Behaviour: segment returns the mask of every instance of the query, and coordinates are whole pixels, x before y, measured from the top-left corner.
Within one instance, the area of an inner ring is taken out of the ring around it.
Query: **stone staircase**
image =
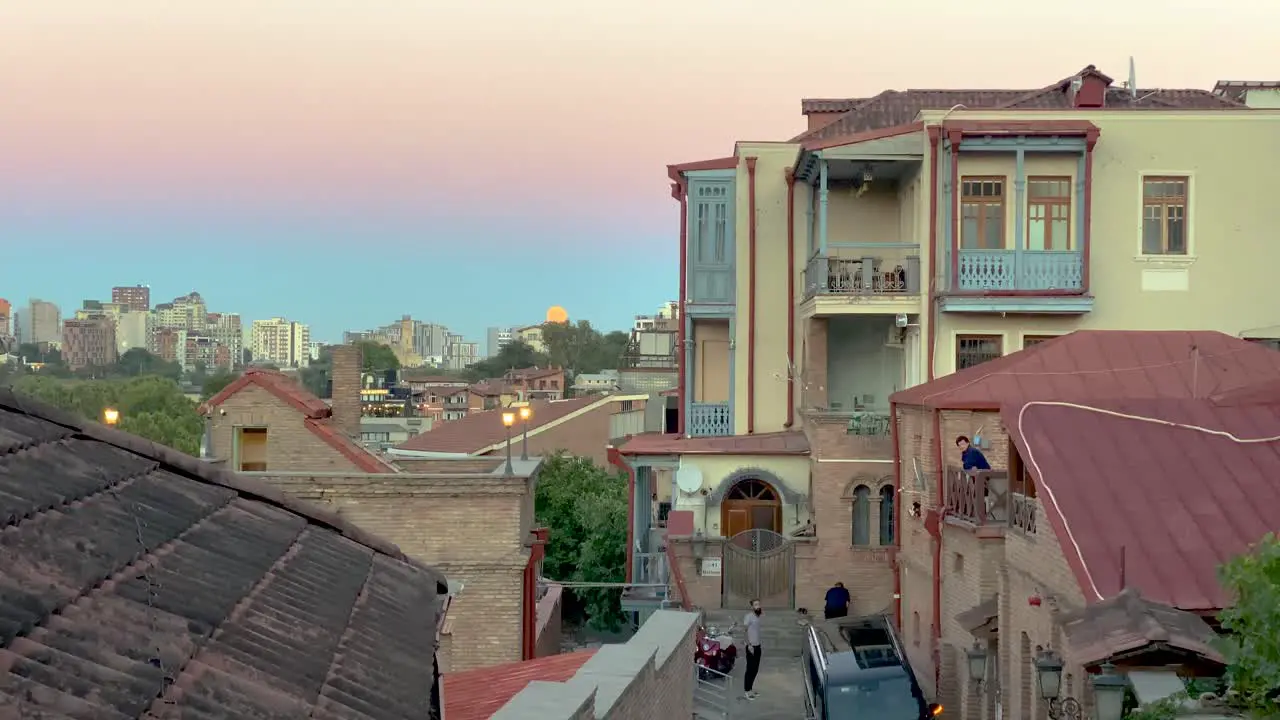
[[[761,642],[764,654],[774,658],[797,658],[801,656],[805,640],[805,623],[802,615],[790,610],[766,610],[761,619]],[[745,634],[741,624],[748,610],[709,610],[705,612],[705,624],[725,628],[736,622],[740,627],[733,633],[741,654],[744,650]]]

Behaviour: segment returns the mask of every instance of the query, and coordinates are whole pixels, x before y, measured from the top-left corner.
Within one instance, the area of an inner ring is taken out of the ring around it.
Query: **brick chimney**
[[[1097,70],[1095,66],[1089,65],[1070,81],[1067,92],[1073,107],[1080,109],[1098,109],[1104,107],[1107,90],[1114,80]]]
[[[331,403],[334,426],[342,433],[353,439],[359,439],[360,435],[362,368],[363,359],[360,347],[356,345],[339,345],[331,347]]]

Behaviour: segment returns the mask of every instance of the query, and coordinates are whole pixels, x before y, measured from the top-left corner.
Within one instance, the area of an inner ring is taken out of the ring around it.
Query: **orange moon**
[[[551,306],[546,313],[546,322],[561,323],[566,323],[568,320],[568,315],[566,310],[560,306]]]

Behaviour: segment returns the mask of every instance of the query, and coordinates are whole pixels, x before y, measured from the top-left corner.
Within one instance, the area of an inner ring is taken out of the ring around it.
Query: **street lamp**
[[[1115,671],[1115,666],[1110,663],[1104,663],[1100,669],[1100,673],[1092,677],[1091,681],[1095,698],[1096,720],[1121,720],[1124,713],[1124,706],[1128,684],[1128,679]]]
[[[529,426],[532,415],[532,408],[527,405],[519,407],[519,416],[523,425],[522,450],[521,458],[523,462],[528,460],[528,434]]]
[[[511,453],[511,430],[516,418],[515,412],[502,412],[502,422],[506,430],[506,466],[505,470],[507,475],[514,475]]]
[[[970,680],[980,684],[985,678],[987,670],[987,659],[988,655],[986,646],[979,641],[974,641],[973,647],[965,650],[967,660],[968,672]]]
[[[1040,696],[1047,703],[1049,716],[1055,720],[1077,720],[1081,717],[1082,707],[1078,700],[1070,697],[1061,697],[1063,661],[1052,649],[1038,649],[1034,662],[1037,686]]]
[[[105,408],[103,411],[103,423],[109,426],[115,426],[118,424],[120,417],[119,411],[113,408]]]

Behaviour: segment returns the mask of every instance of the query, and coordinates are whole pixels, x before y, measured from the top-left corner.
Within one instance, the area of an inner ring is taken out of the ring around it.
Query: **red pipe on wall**
[[[795,213],[795,176],[792,168],[787,168],[785,172],[787,187],[787,231],[786,235],[787,251],[787,320],[786,351],[788,363],[787,374],[787,409],[784,427],[789,429],[793,426],[795,413],[794,400],[795,380],[793,371],[794,365],[795,315],[794,277],[795,271],[794,225]]]
[[[947,133],[951,144],[951,161],[950,165],[951,183],[951,198],[952,196],[950,223],[952,242],[949,249],[951,254],[951,280],[949,286],[953,288],[958,285],[959,269],[959,258],[957,236],[959,230],[960,208],[961,204],[960,199],[961,195],[959,165],[959,149],[963,136],[963,132],[954,130]]]
[[[1090,289],[1091,225],[1093,178],[1093,151],[1099,136],[1098,128],[1086,131],[1085,177],[1084,182],[1083,215],[1084,226],[1082,235],[1084,243],[1082,251],[1082,290],[1087,294]]]
[[[545,556],[545,545],[550,532],[547,528],[532,529],[531,552],[529,562],[524,572],[522,627],[522,659],[526,660],[535,659],[537,652],[537,571],[539,564]]]
[[[942,611],[941,607],[942,591],[942,547],[943,531],[942,527],[945,509],[945,505],[943,485],[945,477],[943,449],[941,433],[941,418],[940,411],[934,409],[933,414],[934,435],[937,449],[937,459],[938,467],[935,499],[938,522],[937,534],[934,540],[933,567],[933,594],[932,630],[933,642],[932,653],[935,670],[935,693],[941,686],[941,646],[942,630],[941,625]]]
[[[938,155],[941,127],[936,125],[927,127],[930,146],[930,177],[931,183],[929,199],[929,273],[927,295],[928,332],[925,339],[927,346],[926,371],[929,382],[934,379],[936,324],[936,289],[938,246],[938,190],[939,186],[938,169],[939,164]]]
[[[680,238],[678,307],[680,316],[677,323],[677,346],[676,350],[677,382],[677,434],[683,436],[685,432],[686,393],[685,380],[685,334],[687,282],[687,234],[688,228],[687,205],[687,183],[680,181],[672,184],[672,196],[679,201],[680,221]]]
[[[635,533],[636,481],[634,469],[625,461],[616,447],[609,445],[607,449],[607,458],[609,463],[623,471],[627,476],[628,492],[627,543],[625,559],[625,578],[630,581],[632,574]]]
[[[894,531],[894,589],[895,623],[900,632],[903,627],[901,571],[900,563],[902,542],[902,507],[904,499],[901,490],[904,486],[902,474],[900,435],[896,420],[897,404],[890,401],[890,420],[891,440],[893,444],[893,457],[895,484]]]
[[[748,173],[748,201],[749,211],[748,240],[749,244],[748,253],[749,274],[747,378],[747,434],[754,433],[755,359],[756,271],[756,237],[757,233],[756,210],[756,157],[748,157],[746,161]]]

